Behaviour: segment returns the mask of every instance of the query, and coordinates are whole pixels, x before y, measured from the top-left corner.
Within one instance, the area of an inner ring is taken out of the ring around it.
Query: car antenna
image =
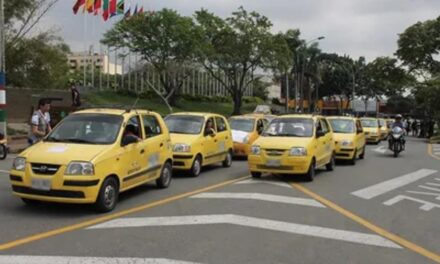
[[[135,107],[136,107],[137,104],[139,100],[139,97],[137,97],[134,103],[131,107],[132,108],[127,109],[127,111],[125,112],[129,113],[132,111],[130,110],[135,110],[136,114],[138,114],[138,113]]]

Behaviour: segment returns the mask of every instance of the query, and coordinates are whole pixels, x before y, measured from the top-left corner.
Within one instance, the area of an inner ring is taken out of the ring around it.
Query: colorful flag
[[[124,14],[124,9],[125,11],[124,6],[124,0],[120,0],[117,5],[117,14]]]
[[[138,6],[137,3],[133,12],[133,16],[137,14],[138,12]]]
[[[94,4],[94,0],[86,0],[86,4],[85,7],[88,12],[88,13],[92,13],[93,12]]]
[[[144,12],[143,7],[143,6],[139,9],[138,13],[141,14]]]
[[[101,9],[102,1],[100,0],[95,0],[94,7],[94,15],[98,15],[99,11],[100,7]]]
[[[116,11],[117,7],[117,0],[110,0],[110,3],[109,12],[111,15],[112,16],[116,15],[117,9]]]
[[[131,15],[131,11],[129,7],[124,16],[124,18],[129,18]]]
[[[103,17],[104,21],[107,21],[109,17],[110,13],[109,12],[109,0],[103,0]]]
[[[78,11],[81,6],[85,4],[85,0],[77,0],[77,1],[73,7],[73,13],[76,14],[77,14]]]

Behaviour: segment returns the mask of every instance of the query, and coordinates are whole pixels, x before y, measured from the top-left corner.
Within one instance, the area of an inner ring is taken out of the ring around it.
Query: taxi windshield
[[[313,119],[307,118],[280,118],[278,119],[274,119],[270,124],[263,134],[263,136],[271,136],[284,137],[282,136],[291,137],[313,137],[313,123],[314,125]]]
[[[384,127],[385,125],[385,120],[379,120],[379,123],[381,127]]]
[[[196,135],[201,133],[203,125],[204,125],[204,118],[200,116],[190,116],[176,115],[172,115],[174,116],[170,116],[166,117],[165,122],[170,132],[170,133],[181,134],[192,134]]]
[[[361,123],[363,127],[378,127],[378,123],[377,120],[371,119],[365,119],[361,120]]]
[[[44,141],[53,142],[63,142],[89,144],[110,144],[116,141],[123,119],[122,116],[103,114],[74,114],[65,118],[48,136]]]
[[[230,121],[231,129],[233,130],[237,130],[247,132],[252,132],[254,129],[254,120],[252,119],[247,119],[232,118]]]
[[[343,119],[329,119],[329,121],[334,132],[337,133],[354,133],[355,131],[355,127],[354,122],[353,120]]]

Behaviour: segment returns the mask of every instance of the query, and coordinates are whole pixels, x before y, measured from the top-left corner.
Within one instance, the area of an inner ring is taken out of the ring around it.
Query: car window
[[[320,119],[320,123],[321,123],[322,130],[325,134],[329,132],[329,128],[326,120],[324,119]]]
[[[127,128],[130,126],[134,127],[134,131],[132,131],[133,134],[139,138],[142,138],[140,127],[140,121],[139,116],[132,116],[128,121],[126,126],[124,130],[124,135],[127,134],[129,129]]]
[[[313,134],[313,119],[309,118],[278,118],[273,120],[265,131],[261,136],[268,137],[311,137]]]
[[[333,132],[338,133],[354,133],[355,131],[355,124],[353,120],[345,119],[331,118],[333,119],[329,119],[330,124],[333,131]]]
[[[162,130],[158,121],[156,117],[151,115],[143,115],[143,120],[144,132],[147,138],[156,136],[161,134],[162,132]]]
[[[204,125],[204,118],[200,116],[172,115],[168,115],[165,119],[166,126],[168,127],[170,133],[181,134],[200,134]]]
[[[252,132],[254,129],[254,121],[253,119],[235,118],[231,118],[230,121],[230,125],[232,130],[235,130],[247,132]]]
[[[221,117],[217,117],[215,118],[216,122],[217,130],[219,133],[227,130],[227,128],[225,120]]]
[[[211,129],[215,132],[217,131],[215,126],[214,117],[213,119],[212,117],[208,119],[205,124],[205,134],[208,130],[208,125],[211,125]]]

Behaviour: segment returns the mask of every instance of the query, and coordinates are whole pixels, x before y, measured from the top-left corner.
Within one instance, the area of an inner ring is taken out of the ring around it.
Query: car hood
[[[254,143],[253,145],[257,145],[264,149],[283,149],[287,150],[293,147],[303,147],[307,148],[308,145],[312,142],[313,138],[311,137],[304,138],[298,137],[259,137]]]
[[[354,133],[335,133],[334,131],[333,136],[334,140],[337,142],[344,140],[353,141],[354,141],[355,135]]]
[[[45,142],[41,142],[30,147],[20,155],[26,157],[27,161],[35,163],[46,163],[53,164],[66,165],[73,161],[91,161],[97,156],[101,153],[111,148],[111,145],[101,145],[79,144],[65,143]]]
[[[365,132],[376,132],[376,133],[380,131],[378,127],[365,127],[363,128]]]
[[[182,144],[186,144],[190,145],[200,137],[200,135],[183,134],[179,134],[171,133],[170,136],[171,140],[173,145],[178,143]]]
[[[236,142],[240,142],[240,143],[244,141],[244,139],[248,136],[250,136],[250,133],[238,130],[231,130],[232,134],[233,141]]]

